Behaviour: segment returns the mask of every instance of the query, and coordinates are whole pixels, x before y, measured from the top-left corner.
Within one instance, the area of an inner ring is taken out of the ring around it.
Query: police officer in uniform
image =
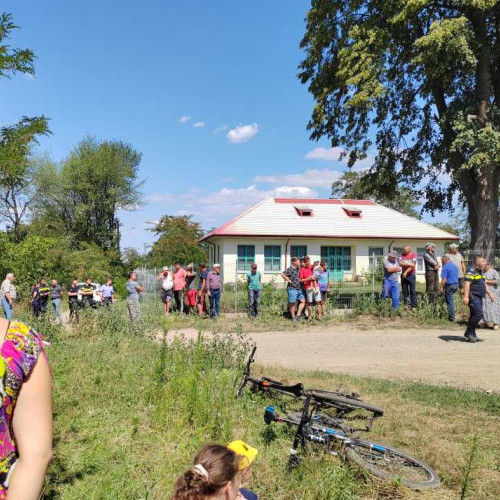
[[[48,298],[51,291],[50,285],[48,286],[44,277],[42,277],[39,282],[38,286],[34,287],[32,302],[34,314],[35,317],[39,317],[40,313],[45,315],[47,308],[48,302]]]
[[[70,313],[69,320],[79,324],[79,312],[78,293],[79,295],[78,279],[74,278],[70,284],[67,289],[68,295],[68,300]]]
[[[86,279],[84,284],[80,287],[80,291],[82,296],[82,306],[86,309],[87,305],[91,308],[95,308],[93,297],[94,293],[94,287],[92,284],[92,279],[90,277],[86,278]]]
[[[465,286],[463,299],[463,303],[469,306],[470,312],[470,316],[465,334],[466,341],[473,343],[483,340],[477,337],[475,329],[483,318],[483,300],[487,294],[491,301],[494,302],[494,297],[486,285],[484,273],[484,269],[486,265],[486,259],[481,256],[476,256],[474,260],[474,265],[464,274],[465,282]]]

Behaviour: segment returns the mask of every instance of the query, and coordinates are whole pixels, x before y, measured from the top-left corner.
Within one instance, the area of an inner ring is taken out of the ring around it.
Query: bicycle
[[[322,426],[325,417],[319,413],[315,407],[311,410],[312,396],[307,396],[301,412],[283,417],[276,413],[274,406],[268,406],[265,411],[264,416],[265,423],[269,425],[274,422],[288,424],[297,427],[288,465],[289,471],[301,463],[297,450],[299,445],[306,449],[306,442],[315,443],[325,448],[330,455],[339,455],[363,468],[372,475],[388,481],[397,481],[411,489],[423,491],[439,487],[440,481],[438,474],[431,467],[417,459],[395,448],[364,440],[349,435],[351,430],[339,419],[333,427]],[[335,423],[330,419],[330,423]]]
[[[304,400],[309,396],[313,401],[315,405],[320,405],[324,408],[335,409],[336,416],[344,417],[349,414],[357,410],[364,410],[372,413],[370,429],[374,419],[383,416],[385,410],[370,403],[365,402],[360,399],[358,394],[354,392],[349,394],[338,391],[329,391],[318,389],[306,389],[302,383],[298,383],[293,385],[285,385],[279,381],[274,380],[268,377],[256,378],[251,375],[251,366],[255,361],[256,346],[254,346],[249,357],[243,373],[242,381],[237,391],[237,397],[241,396],[245,387],[250,383],[254,392],[258,391],[271,394],[276,393]]]

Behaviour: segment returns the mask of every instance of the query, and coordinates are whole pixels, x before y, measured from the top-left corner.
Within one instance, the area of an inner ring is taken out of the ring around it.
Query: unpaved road
[[[463,328],[446,329],[401,327],[382,329],[378,324],[373,330],[362,325],[345,324],[325,327],[305,327],[299,330],[259,332],[249,334],[256,342],[258,347],[256,362],[265,365],[275,365],[304,370],[321,370],[370,377],[418,382],[489,391],[500,394],[500,331],[478,329],[478,336],[485,341],[474,344],[467,343],[463,337]],[[170,335],[181,334],[196,339],[197,332],[191,329],[184,329],[176,332],[172,331]]]
[[[425,382],[438,385],[447,385],[471,389],[481,389],[500,393],[500,331],[480,329],[477,335],[485,341],[474,344],[463,342],[463,330],[413,329],[360,330],[354,327],[339,326],[307,329],[302,331],[279,331],[250,334],[258,346],[257,361],[262,364],[280,364],[286,367],[307,370],[320,370],[372,377]]]

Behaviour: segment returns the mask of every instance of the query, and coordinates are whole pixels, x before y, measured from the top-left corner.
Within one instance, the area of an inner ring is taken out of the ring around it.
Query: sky
[[[122,247],[135,247],[142,250],[155,239],[147,222],[157,220],[163,215],[190,215],[206,229],[220,225],[250,206],[270,196],[299,197],[329,197],[331,184],[346,168],[327,141],[311,142],[306,127],[315,102],[296,77],[298,65],[303,57],[299,44],[305,29],[305,16],[311,2],[304,0],[256,0],[252,2],[143,0],[69,1],[6,0],[2,4],[2,10],[12,13],[16,24],[22,28],[12,35],[11,46],[32,49],[37,56],[35,79],[22,75],[0,80],[0,123],[10,123],[24,116],[46,115],[50,120],[51,136],[40,141],[40,150],[49,153],[54,160],[61,162],[81,139],[88,135],[104,140],[123,140],[143,154],[140,168],[144,204],[138,211],[122,213]]]

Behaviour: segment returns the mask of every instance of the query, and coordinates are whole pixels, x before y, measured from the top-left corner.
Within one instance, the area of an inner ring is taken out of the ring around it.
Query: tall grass
[[[264,396],[247,393],[240,400],[234,397],[244,358],[249,349],[247,340],[236,327],[222,330],[221,324],[207,320],[199,323],[201,329],[196,340],[177,338],[168,341],[166,334],[174,320],[157,314],[162,305],[151,304],[143,309],[143,320],[137,324],[130,324],[122,304],[111,310],[92,311],[82,317],[81,324],[71,329],[50,331],[53,341],[49,353],[54,379],[55,455],[44,492],[44,499],[168,499],[177,476],[190,465],[195,452],[206,442],[224,442],[241,437],[261,450],[253,472],[252,486],[263,500],[394,498],[394,488],[374,482],[357,469],[324,454],[309,454],[291,475],[285,473],[292,437],[285,426],[265,427],[262,416],[268,401]],[[387,415],[373,432],[376,438],[415,454],[437,467],[445,482],[443,490],[424,497],[439,499],[459,496],[464,473],[457,466],[462,436],[467,436],[468,429],[479,426],[489,446],[469,488],[469,497],[484,500],[500,495],[500,471],[493,471],[496,451],[500,450],[493,417],[500,398],[476,393],[471,397],[459,390],[431,388],[427,386],[377,381],[323,373],[286,372],[281,369],[265,369],[270,376],[290,381],[303,381],[310,386],[336,388],[340,382],[348,389],[359,390],[370,400],[387,408]],[[397,490],[398,498],[406,498],[407,492]],[[211,335],[205,336],[205,329],[210,329]]]

